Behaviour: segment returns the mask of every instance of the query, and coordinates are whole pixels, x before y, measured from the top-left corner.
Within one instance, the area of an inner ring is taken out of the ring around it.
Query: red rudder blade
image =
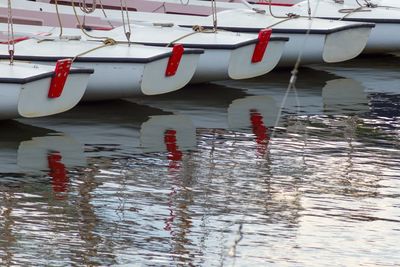
[[[72,59],[61,59],[63,60],[58,60],[54,71],[54,75],[51,81],[50,88],[49,87],[48,97],[51,98],[56,98],[60,97],[62,93],[67,79],[69,74],[72,63]]]
[[[170,56],[166,70],[165,76],[170,77],[175,75],[177,71],[182,57],[184,52],[184,48],[182,44],[175,44],[172,50],[172,55]]]
[[[257,63],[262,61],[264,56],[271,37],[272,31],[272,29],[264,29],[260,31],[258,37],[258,41],[255,47],[252,58],[252,63]]]

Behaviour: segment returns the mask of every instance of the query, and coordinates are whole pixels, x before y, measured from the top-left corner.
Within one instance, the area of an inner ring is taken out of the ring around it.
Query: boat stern
[[[372,28],[374,27],[373,24],[352,24],[354,25],[349,25],[328,34],[325,39],[325,43],[323,53],[323,60],[328,63],[340,62],[352,59],[356,57],[363,52],[367,44]]]
[[[18,102],[18,112],[21,117],[31,118],[52,115],[67,111],[77,105],[84,95],[88,82],[90,76],[93,70],[83,69],[71,69],[64,86],[58,97],[50,97],[49,92],[54,74],[46,78],[33,81],[22,84]]]
[[[205,51],[198,49],[185,49],[181,46],[174,46],[169,57],[156,60],[147,64],[144,69],[141,86],[141,90],[144,95],[157,95],[172,92],[180,89],[190,82],[196,70],[200,55]]]
[[[236,49],[232,52],[229,64],[228,73],[230,78],[235,80],[240,79],[244,79],[251,78],[263,75],[269,72],[275,68],[279,62],[283,53],[285,44],[289,39],[284,37],[271,37],[268,42],[264,50],[260,49],[260,44],[263,40],[257,40],[259,42],[240,47]]]

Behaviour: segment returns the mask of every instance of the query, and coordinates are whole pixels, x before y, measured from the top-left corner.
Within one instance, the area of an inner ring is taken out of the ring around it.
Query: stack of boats
[[[292,67],[296,64],[334,63],[349,60],[364,52],[386,53],[400,50],[400,10],[392,0],[364,1],[309,0],[304,2],[283,0],[271,5],[254,5],[244,0],[228,1],[224,0],[210,1],[191,0],[185,4],[178,0],[126,0],[121,9],[120,1],[106,0],[99,1],[69,0],[39,0],[35,1],[19,0],[8,1],[0,0],[0,57],[4,62],[0,63],[0,81],[2,87],[0,102],[0,119],[47,116],[71,109],[81,100],[103,100],[136,97],[142,95],[159,95],[182,89],[186,84],[231,79],[238,80],[264,75],[278,67]]]

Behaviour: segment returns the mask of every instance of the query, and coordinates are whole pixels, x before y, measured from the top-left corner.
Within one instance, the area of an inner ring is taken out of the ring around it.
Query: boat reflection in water
[[[182,115],[160,115],[156,116],[152,116],[145,122],[141,125],[140,134],[140,147],[144,153],[159,152],[170,152],[172,155],[176,149],[176,151],[192,149],[196,146],[196,130],[190,117]]]
[[[322,98],[323,102],[324,114],[328,115],[361,114],[369,112],[369,108],[367,95],[364,88],[360,82],[355,81],[351,79],[337,79],[328,81],[326,85],[322,88]]]
[[[227,114],[229,129],[238,131],[242,131],[249,128],[254,135],[257,146],[257,152],[261,155],[265,155],[270,136],[270,127],[273,127],[277,123],[279,110],[276,101],[271,96],[249,96],[245,98],[234,100],[229,106]]]
[[[63,193],[67,192],[68,177],[67,172],[67,168],[74,168],[86,166],[86,160],[83,153],[83,146],[70,137],[53,131],[48,129],[35,127],[13,121],[5,121],[1,123],[2,131],[0,135],[0,175],[3,182],[18,182],[17,177],[24,178],[28,175],[33,175],[37,177],[42,177],[50,176],[54,193]]]
[[[378,57],[361,57],[356,60],[332,65],[316,65],[311,67],[319,72],[325,72],[334,75],[338,75],[344,78],[352,79],[361,83],[365,92],[371,95],[382,94],[388,95],[389,94],[398,94],[399,92],[400,76],[398,72],[400,66],[400,62],[399,58],[391,55],[382,55]]]
[[[125,101],[120,100],[115,102],[89,103],[83,104],[71,111],[51,118],[47,118],[25,121],[24,122],[29,124],[46,128],[65,133],[72,137],[83,146],[85,146],[85,153],[87,157],[125,157],[134,154],[142,153],[151,148],[156,150],[161,148],[161,145],[157,143],[166,130],[176,128],[174,127],[182,128],[184,124],[188,122],[188,118],[177,117],[161,110],[142,105],[133,104]],[[144,150],[140,149],[143,145]]]

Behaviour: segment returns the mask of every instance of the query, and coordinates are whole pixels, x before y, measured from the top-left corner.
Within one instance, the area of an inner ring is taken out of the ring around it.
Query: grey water
[[[83,104],[66,113],[51,117],[0,122],[0,266],[400,266],[400,260],[400,108],[400,58],[392,56],[360,58],[341,64],[314,66],[300,69],[295,89],[286,91],[291,70],[279,70],[259,78],[242,81],[228,81],[191,86],[170,95],[97,103]]]

